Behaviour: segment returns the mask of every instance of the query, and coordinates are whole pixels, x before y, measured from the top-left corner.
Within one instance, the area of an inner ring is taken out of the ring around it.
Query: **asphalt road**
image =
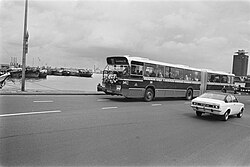
[[[244,103],[246,108],[243,118],[232,117],[226,122],[209,115],[205,115],[200,118],[196,117],[195,113],[190,107],[190,102],[182,99],[160,99],[147,103],[140,100],[128,100],[122,97],[100,95],[86,96],[81,95],[75,96],[45,96],[22,95],[18,96],[0,96],[0,161],[2,166],[90,166],[185,166],[201,165],[208,166],[239,166],[250,165],[250,96],[240,96],[240,101]]]

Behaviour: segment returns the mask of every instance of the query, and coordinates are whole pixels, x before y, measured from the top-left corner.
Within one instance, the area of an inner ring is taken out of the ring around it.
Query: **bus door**
[[[207,71],[203,70],[201,72],[201,80],[200,91],[200,95],[204,93],[205,93],[207,86],[207,79],[208,75]]]

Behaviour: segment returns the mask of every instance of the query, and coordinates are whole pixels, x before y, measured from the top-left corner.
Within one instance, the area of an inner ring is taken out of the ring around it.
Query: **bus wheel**
[[[154,92],[152,88],[147,88],[145,92],[144,99],[146,102],[149,102],[153,100],[154,96]]]
[[[188,100],[192,100],[193,98],[193,90],[192,89],[188,89],[186,93],[186,99]]]

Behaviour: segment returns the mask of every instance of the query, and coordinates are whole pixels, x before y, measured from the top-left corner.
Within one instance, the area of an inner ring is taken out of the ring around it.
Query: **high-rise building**
[[[236,53],[233,57],[233,66],[232,73],[236,75],[234,76],[247,76],[248,64],[248,58],[249,56],[245,54],[249,53],[244,50],[237,50],[239,51],[235,52]]]

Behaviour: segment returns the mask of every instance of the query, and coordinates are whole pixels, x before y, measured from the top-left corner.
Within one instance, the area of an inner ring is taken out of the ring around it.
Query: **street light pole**
[[[28,0],[25,0],[25,9],[24,24],[24,28],[23,43],[23,48],[22,63],[22,78],[21,91],[25,91],[25,78],[26,62],[26,56],[28,49],[28,38],[29,36],[27,30],[27,16],[28,8],[27,10],[28,4]]]

